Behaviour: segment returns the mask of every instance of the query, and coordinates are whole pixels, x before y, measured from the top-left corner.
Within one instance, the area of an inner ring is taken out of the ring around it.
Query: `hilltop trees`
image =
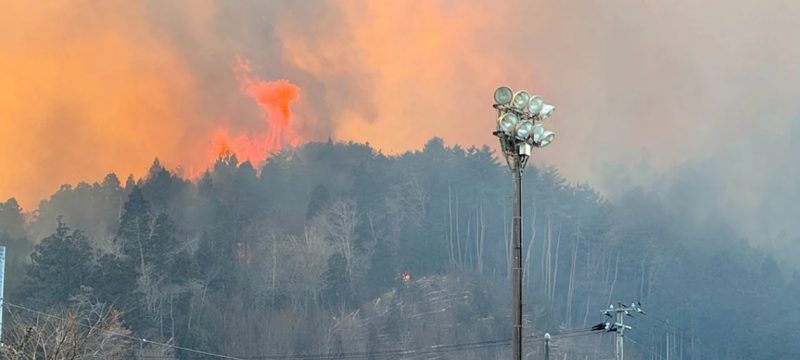
[[[174,253],[177,243],[175,236],[175,226],[166,213],[156,211],[149,201],[144,198],[142,190],[138,187],[133,187],[124,206],[124,212],[120,221],[119,229],[115,240],[121,250],[122,254],[135,261],[139,268],[139,273],[145,275],[162,276],[169,272],[171,263],[174,259]]]
[[[66,304],[84,287],[91,285],[90,280],[92,276],[92,266],[94,259],[94,255],[86,237],[80,230],[71,230],[58,218],[58,225],[55,233],[43,239],[35,248],[31,256],[31,265],[27,272],[27,279],[25,286],[26,297],[42,306],[48,307],[60,304]]]
[[[441,139],[431,139],[422,150],[388,157],[363,144],[313,143],[272,155],[264,164],[241,163],[234,155],[222,157],[201,178],[188,181],[156,161],[144,179],[128,178],[124,187],[110,174],[101,184],[66,186],[45,202],[27,232],[17,202],[0,203],[0,236],[15,257],[32,243],[24,238],[36,233],[31,260],[14,262],[27,274],[20,289],[7,297],[45,311],[60,311],[84,296],[119,310],[122,322],[135,335],[179,345],[245,357],[263,354],[364,351],[506,337],[509,263],[510,187],[507,172],[488,148],[447,147]],[[765,322],[752,322],[750,328],[729,329],[746,316],[735,309],[755,302],[787,309],[797,305],[800,274],[787,286],[775,262],[749,247],[721,224],[685,220],[688,215],[672,211],[657,194],[635,189],[613,203],[599,196],[590,186],[568,184],[554,168],[529,165],[524,176],[526,309],[531,331],[584,327],[599,320],[597,310],[616,300],[638,300],[664,312],[663,317],[706,320],[692,325],[692,334],[745,357],[754,355],[755,345],[749,334],[760,331],[790,343]],[[785,328],[800,325],[800,319],[785,317],[773,320]],[[709,292],[709,283],[730,285],[717,292]],[[409,271],[413,281],[404,284],[398,274]],[[485,350],[474,358],[486,358],[498,354]]]
[[[6,266],[6,287],[9,289],[16,289],[20,284],[21,280],[25,273],[28,255],[33,250],[33,245],[28,239],[25,230],[25,221],[22,214],[22,210],[16,200],[12,198],[4,202],[0,202],[0,244],[5,245],[7,261]]]

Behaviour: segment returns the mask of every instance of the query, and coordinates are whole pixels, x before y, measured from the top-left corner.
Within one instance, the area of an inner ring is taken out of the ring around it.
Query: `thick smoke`
[[[331,69],[329,74],[313,74],[289,58],[281,33],[322,42],[348,44],[345,27],[335,8],[328,9],[324,3],[303,5],[292,2],[153,1],[137,2],[112,1],[99,3],[80,1],[39,4],[8,3],[0,17],[6,28],[0,36],[0,70],[5,74],[0,81],[0,198],[17,197],[26,210],[33,210],[37,201],[56,191],[61,184],[101,178],[112,170],[124,178],[127,174],[142,175],[156,156],[171,168],[181,167],[186,175],[201,173],[210,163],[219,128],[238,139],[273,134],[263,116],[267,109],[242,90],[233,68],[239,56],[252,62],[252,79],[286,80],[300,87],[302,94],[293,105],[292,131],[300,140],[322,140],[334,134],[334,117],[345,111],[370,117],[372,104],[367,97],[369,76],[356,69]],[[339,102],[341,95],[361,99],[356,106]],[[285,131],[273,141],[293,143]],[[300,24],[308,27],[299,32]]]
[[[756,241],[800,233],[791,223],[799,196],[793,136],[799,132],[792,124],[800,88],[798,33],[795,26],[800,3],[788,1],[647,1],[507,2],[500,4],[443,0],[423,2],[308,2],[218,1],[80,2],[37,4],[8,4],[0,17],[7,29],[0,36],[0,71],[0,197],[18,196],[27,209],[65,182],[100,178],[109,171],[141,174],[154,157],[194,173],[207,167],[213,132],[221,126],[233,134],[266,132],[260,108],[241,92],[231,68],[238,55],[251,60],[253,73],[263,80],[286,79],[301,89],[291,130],[304,140],[334,139],[366,141],[390,154],[421,147],[431,136],[440,136],[450,143],[493,145],[491,91],[500,83],[533,91],[558,107],[548,126],[559,134],[553,146],[536,154],[536,161],[555,164],[571,181],[587,181],[611,197],[632,185],[657,186],[665,199],[681,192],[702,221],[705,211],[734,223]]]

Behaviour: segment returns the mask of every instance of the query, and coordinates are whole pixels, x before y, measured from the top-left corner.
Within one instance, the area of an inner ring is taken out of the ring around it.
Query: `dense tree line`
[[[275,154],[259,168],[230,156],[221,157],[200,179],[189,180],[155,162],[145,177],[121,182],[113,173],[97,184],[64,185],[27,220],[13,198],[0,205],[0,242],[8,247],[7,301],[44,311],[56,311],[86,303],[120,310],[121,325],[138,337],[241,357],[275,354],[375,352],[381,350],[498,339],[508,337],[509,294],[510,176],[488,148],[446,147],[440,139],[431,139],[422,150],[386,157],[367,145],[348,143],[311,143]],[[791,330],[800,327],[800,275],[753,248],[722,222],[699,220],[671,206],[669,197],[635,188],[611,203],[585,184],[568,184],[554,168],[530,166],[524,173],[526,320],[532,333],[587,327],[604,320],[599,311],[615,301],[640,301],[654,313],[629,335],[638,343],[663,352],[669,340],[671,353],[694,358],[800,358]],[[580,341],[566,338],[556,351],[573,356],[610,352],[611,342],[600,335]],[[491,358],[506,350],[489,348],[448,355],[452,358]],[[188,355],[179,351],[160,354],[180,358]],[[405,271],[413,277],[407,284],[398,276]]]

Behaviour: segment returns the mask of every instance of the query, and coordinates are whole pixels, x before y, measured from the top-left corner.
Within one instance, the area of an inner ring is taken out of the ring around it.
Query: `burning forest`
[[[597,2],[555,3],[452,1],[413,2],[148,0],[140,1],[8,2],[0,15],[0,212],[0,359],[502,359],[799,359],[795,330],[800,327],[800,173],[796,100],[800,95],[795,4],[767,2]]]

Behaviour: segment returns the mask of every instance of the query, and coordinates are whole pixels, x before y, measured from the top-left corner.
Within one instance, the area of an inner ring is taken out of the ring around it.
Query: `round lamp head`
[[[529,101],[527,109],[529,113],[534,115],[539,114],[541,110],[544,103],[543,102],[542,98],[539,96],[532,96]]]
[[[540,141],[538,146],[540,147],[544,147],[548,145],[553,141],[555,137],[554,133],[549,131],[545,131]]]
[[[533,126],[532,133],[532,139],[534,143],[535,144],[539,144],[545,132],[544,128],[541,124],[537,124]]]
[[[497,129],[507,134],[512,134],[514,131],[516,126],[519,120],[516,114],[510,113],[506,113],[501,116],[498,119]]]
[[[539,113],[539,119],[542,120],[549,118],[552,114],[556,108],[552,105],[547,104],[543,104]]]
[[[512,99],[513,95],[512,90],[508,87],[503,86],[496,89],[494,93],[494,100],[496,104],[502,105],[506,105],[510,103]]]
[[[525,141],[531,134],[533,130],[533,125],[531,121],[521,121],[516,127],[515,132],[515,136],[518,140]]]
[[[517,109],[524,110],[528,104],[530,99],[530,95],[527,91],[519,91],[515,93],[512,99],[512,106]]]

